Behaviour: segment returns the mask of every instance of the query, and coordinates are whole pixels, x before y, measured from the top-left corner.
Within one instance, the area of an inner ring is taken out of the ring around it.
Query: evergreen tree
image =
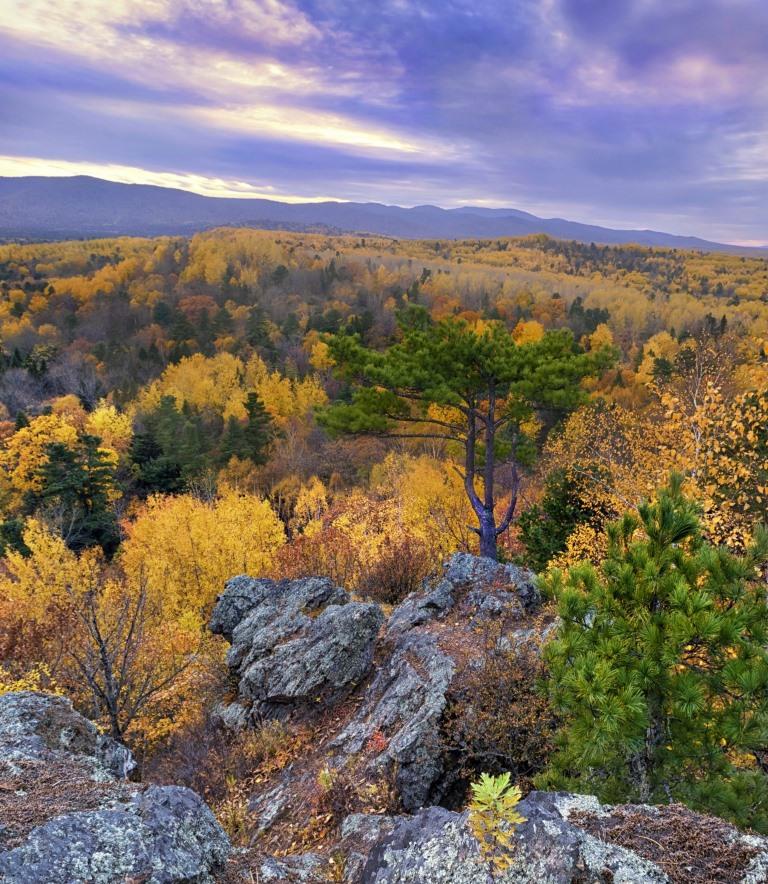
[[[196,333],[196,338],[200,351],[210,357],[215,351],[214,343],[215,333],[211,323],[208,311],[204,309],[201,311],[198,322],[198,327]]]
[[[258,304],[254,304],[251,309],[246,323],[245,334],[247,342],[253,347],[265,348],[269,349],[272,348],[272,342],[269,336],[264,309]]]
[[[153,321],[163,327],[168,327],[173,323],[175,314],[174,315],[174,310],[166,301],[158,301],[153,308]]]
[[[330,352],[340,373],[353,384],[352,402],[338,402],[318,414],[321,421],[330,431],[414,438],[432,438],[457,444],[462,451],[464,487],[478,521],[481,555],[497,558],[497,537],[508,528],[515,513],[521,467],[532,455],[532,441],[523,428],[538,411],[561,412],[577,405],[585,397],[579,381],[611,362],[615,354],[608,348],[590,353],[581,352],[569,330],[548,331],[540,340],[518,345],[502,323],[495,323],[478,332],[462,320],[448,319],[433,323],[425,309],[413,305],[400,315],[402,341],[383,352],[364,347],[357,335],[340,334],[329,340]],[[497,522],[495,485],[498,465],[509,464],[512,485],[509,503],[501,520]]]
[[[15,518],[0,521],[0,557],[4,557],[11,551],[16,551],[25,556],[29,555],[30,551],[24,542],[23,535],[25,525],[23,519]]]
[[[233,333],[234,325],[232,316],[225,306],[221,306],[214,317],[212,324],[212,329],[215,336],[220,336]]]
[[[255,391],[250,391],[247,396],[246,406],[247,418],[243,433],[243,444],[246,457],[250,458],[254,463],[259,464],[266,462],[266,453],[269,445],[275,435],[274,424],[261,399]]]
[[[188,481],[196,477],[204,467],[207,455],[212,447],[200,417],[187,406],[180,411],[173,396],[164,396],[154,412],[144,417],[145,430],[134,437],[131,454],[135,472],[137,489],[141,494],[154,492],[173,493],[183,490]]]
[[[243,433],[243,427],[236,417],[230,416],[227,421],[220,445],[220,461],[224,464],[228,463],[232,457],[242,458],[244,446]]]
[[[289,339],[295,337],[299,332],[301,328],[298,318],[294,312],[290,312],[287,316],[281,326],[281,330],[285,338]]]
[[[617,514],[607,512],[601,501],[595,497],[592,488],[594,481],[605,473],[596,464],[581,472],[563,469],[555,469],[547,476],[544,493],[541,502],[533,505],[521,513],[517,523],[521,540],[526,549],[524,560],[526,565],[537,571],[543,571],[551,559],[564,550],[569,536],[579,524],[587,523],[600,530],[607,519]]]
[[[557,636],[544,651],[550,671],[548,690],[552,703],[564,721],[550,769],[540,779],[540,786],[592,792],[605,801],[684,802],[767,832],[768,828],[768,789],[765,777],[755,762],[768,742],[768,590],[757,569],[768,557],[768,532],[758,529],[755,544],[742,558],[704,542],[695,507],[681,493],[681,478],[676,475],[655,501],[639,507],[639,518],[628,514],[609,528],[609,551],[599,570],[586,563],[564,575],[555,570],[544,584],[556,599],[561,620]]]
[[[61,526],[62,533],[69,547],[75,551],[99,545],[109,557],[117,550],[120,540],[116,518],[110,496],[116,485],[115,467],[104,451],[99,448],[100,438],[90,435],[83,435],[75,448],[59,443],[52,443],[46,447],[47,460],[39,470],[40,489],[30,495],[30,504],[54,513]]]
[[[172,494],[183,492],[185,485],[179,462],[174,456],[166,456],[151,431],[134,434],[131,446],[130,455],[134,473],[134,483],[136,491],[142,497],[154,493]]]
[[[268,447],[275,435],[274,424],[261,399],[255,391],[250,391],[247,397],[246,406],[247,418],[244,425],[233,416],[229,418],[220,444],[220,455],[222,462],[226,463],[233,456],[243,459],[249,459],[256,464],[266,463]]]

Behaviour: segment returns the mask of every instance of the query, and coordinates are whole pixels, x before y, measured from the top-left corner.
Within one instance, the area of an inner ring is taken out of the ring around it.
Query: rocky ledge
[[[467,815],[432,806],[409,817],[384,818],[358,815],[346,819],[343,826],[344,843],[348,846],[347,882],[359,884],[428,884],[616,884],[757,884],[768,880],[768,839],[745,834],[717,819],[697,814],[681,806],[657,807],[637,805],[605,806],[592,797],[562,793],[531,792],[518,806],[527,822],[517,827],[507,869],[490,871],[467,824]]]
[[[517,827],[504,867],[490,868],[457,797],[455,759],[441,742],[456,686],[490,654],[535,655],[553,625],[528,570],[459,554],[431,581],[385,616],[380,606],[357,600],[322,577],[280,582],[239,577],[230,581],[213,611],[211,630],[227,638],[234,696],[217,710],[218,727],[258,740],[258,729],[275,719],[285,747],[280,762],[255,772],[247,805],[250,846],[234,850],[206,804],[190,788],[134,784],[127,779],[134,763],[129,751],[101,734],[63,698],[28,692],[0,695],[0,881],[12,884],[71,884],[75,882],[260,882],[272,884],[753,884],[768,882],[768,841],[678,805],[655,807],[638,805],[602,806],[594,797],[531,791],[518,807],[526,821]]]
[[[287,768],[272,786],[253,796],[250,809],[262,818],[261,832],[294,809],[299,817],[306,811],[302,796],[318,774],[318,763],[335,770],[355,768],[355,776],[369,782],[393,779],[400,806],[410,812],[438,800],[444,771],[439,732],[451,682],[462,658],[477,651],[482,628],[494,622],[512,640],[527,641],[541,601],[530,571],[465,554],[456,554],[445,567],[441,577],[405,599],[386,619],[379,605],[351,601],[348,594],[326,579],[312,578],[276,582],[239,576],[229,582],[214,608],[210,629],[232,642],[227,659],[238,693],[236,701],[217,710],[222,723],[235,730],[270,717],[295,720],[332,711],[333,723],[314,758]]]
[[[19,692],[0,695],[0,880],[7,884],[53,884],[129,882],[204,882],[214,880],[214,873],[223,867],[230,852],[229,840],[197,793],[182,787],[142,786],[125,780],[134,763],[129,750],[97,732],[93,724],[74,711],[68,699],[31,692]]]
[[[469,826],[467,813],[450,807],[451,763],[440,743],[452,689],[461,673],[478,666],[490,648],[510,653],[537,652],[553,625],[530,571],[463,554],[454,556],[439,575],[385,616],[378,606],[352,600],[346,592],[319,578],[277,582],[240,577],[230,581],[215,608],[210,628],[231,642],[228,660],[238,697],[217,711],[222,724],[237,731],[273,717],[312,735],[291,762],[259,780],[249,802],[253,836],[250,861],[237,880],[306,884],[333,881],[349,884],[627,884],[724,884],[768,882],[768,841],[682,807],[601,806],[594,797],[531,791],[519,807],[527,822],[517,828],[508,867],[491,871]],[[318,812],[321,822],[336,813],[335,830],[309,850],[296,850]],[[376,812],[353,810],[356,803],[379,805]],[[325,804],[318,802],[319,782],[326,784]]]

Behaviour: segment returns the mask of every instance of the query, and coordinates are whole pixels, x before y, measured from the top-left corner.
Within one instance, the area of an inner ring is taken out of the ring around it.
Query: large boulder
[[[353,842],[349,846],[350,865],[345,884],[545,884],[602,884],[668,884],[677,880],[705,884],[756,884],[768,880],[768,839],[745,835],[727,824],[677,807],[601,806],[593,796],[532,792],[518,807],[527,821],[515,829],[509,868],[490,870],[468,825],[468,816],[437,807],[425,808],[412,816],[367,823],[356,816],[344,824],[356,841],[366,844],[367,854],[363,862]]]
[[[264,707],[330,705],[362,680],[371,668],[374,643],[384,618],[379,607],[375,605],[352,603],[344,606],[328,606],[297,637],[274,647],[270,653],[250,660],[241,677],[240,696]]]
[[[350,602],[348,594],[323,577],[278,582],[239,577],[229,581],[213,612],[210,628],[231,641],[227,662],[238,685],[238,708],[221,709],[220,716],[224,722],[240,728],[251,716],[279,717],[292,712],[326,706],[338,701],[364,679],[371,667],[375,641],[384,618],[378,605]]]
[[[0,879],[8,884],[69,884],[76,881],[97,884],[135,880],[150,882],[202,882],[213,881],[212,872],[224,866],[230,851],[228,840],[210,811],[195,792],[185,788],[155,786],[137,792],[127,801],[109,802],[101,809],[60,815],[34,828],[18,847],[0,853]]]
[[[44,760],[54,752],[77,756],[92,765],[95,772],[124,779],[136,766],[130,751],[124,746],[99,732],[92,722],[75,712],[70,701],[66,698],[29,691],[0,694],[0,745],[3,751],[3,761]]]
[[[0,856],[0,880],[9,884],[69,884],[82,881],[97,884],[135,880],[154,882],[206,882],[225,863],[230,850],[228,839],[209,809],[195,792],[181,787],[144,786],[126,781],[125,777],[134,765],[129,750],[99,733],[93,724],[74,711],[68,699],[32,692],[18,692],[0,696]]]
[[[398,792],[404,810],[412,811],[424,805],[435,782],[442,773],[439,730],[441,717],[447,701],[446,696],[455,668],[452,658],[442,651],[433,636],[412,632],[400,637],[391,655],[382,664],[365,692],[362,704],[340,734],[330,743],[329,750],[347,756],[356,755],[368,747],[381,747],[372,756],[368,767],[376,773],[393,770]]]

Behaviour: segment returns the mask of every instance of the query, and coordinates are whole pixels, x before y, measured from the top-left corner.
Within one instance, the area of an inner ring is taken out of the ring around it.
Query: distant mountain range
[[[223,225],[333,233],[377,234],[397,238],[450,239],[506,237],[544,233],[557,238],[605,244],[639,243],[643,245],[761,255],[767,251],[713,243],[694,237],[679,236],[648,230],[611,229],[555,218],[543,218],[515,209],[491,209],[471,206],[454,209],[425,205],[408,208],[384,204],[344,202],[288,203],[262,199],[212,198],[172,188],[117,183],[86,176],[68,177],[0,177],[0,239],[59,239],[98,236],[186,234]]]

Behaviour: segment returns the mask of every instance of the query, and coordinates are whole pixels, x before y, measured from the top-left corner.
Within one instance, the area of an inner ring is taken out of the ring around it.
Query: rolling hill
[[[87,176],[0,178],[0,239],[61,239],[97,236],[187,234],[208,228],[228,225],[336,233],[375,234],[398,238],[453,239],[517,236],[544,233],[557,238],[606,244],[637,243],[652,246],[758,254],[762,251],[709,242],[695,237],[680,236],[649,230],[628,230],[612,229],[556,218],[543,218],[515,209],[492,209],[469,206],[450,210],[427,204],[410,208],[374,203],[334,202],[290,203],[261,199],[212,198],[173,188],[117,183]]]

